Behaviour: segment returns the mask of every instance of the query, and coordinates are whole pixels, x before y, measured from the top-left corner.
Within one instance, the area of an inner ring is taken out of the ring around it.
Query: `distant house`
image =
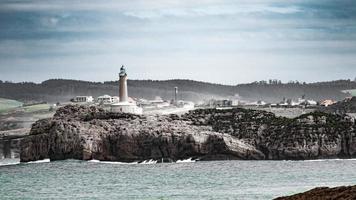
[[[112,98],[111,96],[111,101],[114,103],[116,103],[120,101],[120,98],[117,96],[113,96]]]
[[[77,96],[74,98],[74,102],[81,103],[90,103],[94,101],[94,98],[91,96]]]
[[[240,104],[239,100],[232,100],[231,104],[232,102],[232,106],[238,106]]]
[[[267,104],[267,103],[261,100],[260,100],[256,102],[256,105],[261,106],[263,106]]]
[[[313,106],[317,105],[317,102],[313,100],[307,100],[308,104],[309,105]]]
[[[97,99],[97,101],[100,105],[100,103],[103,104],[110,104],[119,102],[120,98],[118,96],[102,95],[104,96],[99,96]]]
[[[113,103],[114,99],[114,98],[109,95],[102,95],[104,96],[99,96],[97,99],[97,101],[98,103],[109,104]]]
[[[153,106],[157,108],[161,108],[170,106],[170,102],[164,101],[161,97],[157,96],[156,96],[154,100],[149,100],[148,102],[150,106]]]
[[[306,100],[302,101],[299,105],[306,106],[316,106],[317,104],[317,102],[313,100]]]
[[[211,105],[209,106],[220,107],[231,107],[233,103],[232,100],[229,100],[226,99],[222,100],[210,100],[209,104]]]

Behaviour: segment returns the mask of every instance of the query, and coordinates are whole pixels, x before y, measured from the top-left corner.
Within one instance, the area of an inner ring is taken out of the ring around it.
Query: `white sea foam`
[[[50,161],[50,159],[42,159],[44,160],[40,160],[27,162],[27,164],[31,164],[44,163],[49,163]]]
[[[87,162],[96,163],[100,163],[100,161],[98,160],[96,160],[92,159],[94,160],[90,160]]]
[[[193,163],[197,161],[198,160],[194,160],[191,158],[187,158],[189,159],[181,160],[177,160],[176,163]]]
[[[91,160],[87,161],[93,163],[108,164],[120,164],[125,165],[134,164],[138,164],[138,162],[130,162],[132,163],[122,162],[108,161]]]
[[[158,162],[155,160],[151,159],[149,160],[145,160],[138,164],[155,164]]]
[[[0,166],[3,166],[16,165],[20,164],[20,160],[18,159],[3,159],[5,160],[0,160]]]

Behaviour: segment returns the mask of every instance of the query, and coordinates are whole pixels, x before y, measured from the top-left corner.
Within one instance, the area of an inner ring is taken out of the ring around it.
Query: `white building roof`
[[[102,96],[97,97],[99,98],[111,98],[111,96],[109,95],[104,95]]]

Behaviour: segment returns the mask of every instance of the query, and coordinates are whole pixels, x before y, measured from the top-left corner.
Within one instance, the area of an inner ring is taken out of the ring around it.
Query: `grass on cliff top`
[[[23,103],[15,100],[0,98],[0,113],[2,113],[10,110],[16,108],[20,107],[24,104]]]
[[[353,90],[343,90],[342,92],[346,93],[350,93],[352,96],[356,96],[356,89],[351,89]]]
[[[41,111],[48,111],[50,109],[50,105],[48,104],[39,104],[35,105],[27,106],[23,107],[24,111],[29,113]]]
[[[50,105],[48,104],[40,104],[28,106],[23,106],[23,103],[15,100],[0,98],[0,112],[1,114],[5,114],[11,111],[23,111],[26,113],[30,113],[42,111],[47,111],[50,109]]]

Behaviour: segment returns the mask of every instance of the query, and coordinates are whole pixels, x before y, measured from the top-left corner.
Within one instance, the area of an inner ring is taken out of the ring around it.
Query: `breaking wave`
[[[177,160],[176,163],[193,163],[197,161],[198,160],[193,160],[192,158],[188,158],[188,159],[181,160]]]
[[[157,160],[149,159],[151,160],[145,160],[141,162],[126,162],[110,161],[103,161],[97,160],[93,159],[95,160],[90,160],[87,162],[93,163],[108,164],[121,164],[125,165],[140,164],[156,164],[157,162]]]
[[[125,162],[108,161],[93,160],[89,160],[88,162],[93,163],[108,164],[120,164],[127,165],[134,164],[138,164],[138,162],[133,162],[129,163]]]
[[[0,166],[3,166],[16,165],[20,164],[20,160],[18,159],[2,159],[4,160],[0,160]]]
[[[140,164],[156,164],[157,162],[157,160],[149,159],[151,160],[145,160],[139,163]]]
[[[42,159],[44,160],[40,160],[34,161],[26,162],[26,164],[30,164],[43,163],[49,163],[50,161],[50,159]]]

